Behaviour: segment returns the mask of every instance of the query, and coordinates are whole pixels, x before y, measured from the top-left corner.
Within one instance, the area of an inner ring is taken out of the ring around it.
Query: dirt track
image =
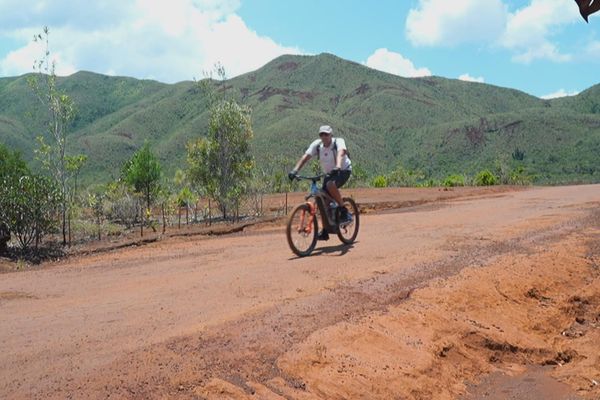
[[[486,398],[480,388],[467,385],[489,372],[520,373],[530,365],[545,366],[540,374],[556,383],[558,398],[600,398],[600,185],[542,188],[441,202],[364,216],[357,244],[343,248],[336,239],[320,244],[312,258],[292,258],[280,225],[262,226],[228,237],[170,239],[145,246],[48,265],[40,270],[0,275],[0,398],[298,398],[456,398],[467,391]],[[500,381],[493,381],[487,387],[508,387]]]

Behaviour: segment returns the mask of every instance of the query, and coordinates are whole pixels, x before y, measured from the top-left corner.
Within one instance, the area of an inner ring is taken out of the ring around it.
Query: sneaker
[[[320,231],[317,237],[317,240],[325,241],[329,240],[329,235],[327,231],[323,230],[321,231]]]
[[[341,225],[345,225],[349,224],[354,221],[352,215],[345,207],[341,209],[341,211],[339,223]]]

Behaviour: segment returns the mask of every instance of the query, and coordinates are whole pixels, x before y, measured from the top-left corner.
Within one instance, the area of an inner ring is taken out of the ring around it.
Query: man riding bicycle
[[[343,201],[339,189],[347,182],[350,177],[352,168],[344,138],[333,138],[333,129],[328,125],[320,126],[319,133],[320,139],[313,141],[308,148],[303,156],[300,158],[295,167],[288,175],[291,181],[294,179],[298,172],[313,156],[317,156],[320,162],[323,171],[326,175],[323,184],[323,189],[336,201],[338,205],[343,205]],[[352,222],[352,216],[345,207],[341,206],[341,217],[340,224],[346,224]],[[322,231],[317,238],[320,240],[329,240],[328,232]]]

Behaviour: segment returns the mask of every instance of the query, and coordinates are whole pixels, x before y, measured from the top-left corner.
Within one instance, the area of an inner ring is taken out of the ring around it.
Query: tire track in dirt
[[[122,358],[108,368],[109,373],[100,377],[100,385],[94,384],[97,376],[90,377],[79,394],[89,393],[90,388],[97,397],[109,395],[131,398],[158,398],[164,395],[173,398],[192,398],[229,396],[236,398],[258,394],[288,398],[323,398],[307,391],[307,384],[300,377],[291,375],[280,368],[278,361],[292,348],[304,342],[314,333],[339,324],[358,324],[370,315],[385,313],[389,308],[405,302],[414,290],[426,286],[433,281],[454,276],[467,267],[485,267],[498,258],[508,256],[519,258],[533,255],[542,247],[549,247],[562,241],[569,236],[593,226],[600,226],[600,215],[597,211],[585,216],[563,222],[505,241],[482,240],[485,245],[479,243],[462,246],[453,256],[435,262],[419,264],[408,270],[383,274],[351,285],[335,287],[319,295],[286,302],[264,312],[248,316],[210,329],[196,336],[183,337],[136,352]],[[542,363],[561,362],[561,357],[568,358],[569,354],[560,354],[547,350],[528,350],[506,343],[496,342],[489,338],[476,334],[463,339],[467,346],[476,347],[498,354],[529,354],[523,360],[542,359]],[[443,357],[451,357],[453,346],[439,350]],[[137,377],[134,371],[144,371],[143,375]],[[66,394],[59,391],[53,394],[60,397]],[[422,396],[434,395],[425,391]]]

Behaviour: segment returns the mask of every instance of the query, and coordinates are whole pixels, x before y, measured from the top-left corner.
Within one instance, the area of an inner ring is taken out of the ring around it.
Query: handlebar
[[[314,182],[316,182],[318,181],[325,176],[327,175],[325,174],[320,174],[315,176],[309,177],[305,176],[295,175],[295,179],[300,180],[310,180]]]

